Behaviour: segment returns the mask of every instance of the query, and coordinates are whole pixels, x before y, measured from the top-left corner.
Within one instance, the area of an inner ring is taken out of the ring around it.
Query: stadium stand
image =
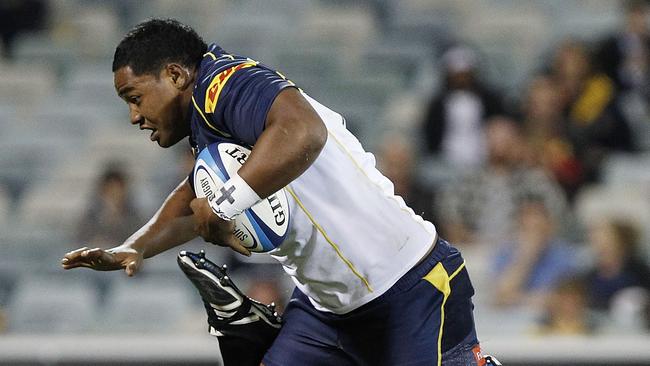
[[[58,267],[61,256],[80,243],[73,243],[74,228],[92,193],[95,176],[108,161],[125,161],[133,177],[137,204],[147,216],[157,207],[170,181],[181,175],[167,162],[178,160],[178,150],[162,150],[147,142],[146,135],[129,125],[126,107],[115,95],[110,64],[114,47],[124,31],[137,22],[151,16],[172,16],[195,27],[206,40],[219,42],[227,51],[244,54],[276,68],[321,102],[342,113],[361,141],[373,150],[386,129],[404,132],[420,149],[419,125],[427,100],[442,84],[439,56],[458,40],[478,49],[481,78],[508,96],[508,104],[518,107],[526,80],[549,66],[550,53],[559,41],[572,37],[594,43],[622,26],[621,2],[602,0],[573,1],[415,0],[280,0],[271,2],[254,0],[195,0],[187,3],[173,0],[113,1],[49,0],[48,28],[39,32],[17,35],[12,59],[0,60],[0,304],[8,318],[7,334],[138,333],[164,333],[182,336],[188,318],[203,311],[200,302],[173,263],[174,251],[150,262],[141,279],[125,279],[122,273],[68,272],[61,274]],[[641,152],[611,155],[602,161],[602,178],[584,187],[571,207],[578,223],[584,224],[600,214],[625,217],[644,226],[642,241],[650,264],[650,158],[650,102],[642,97],[621,98],[622,106],[633,127]],[[490,300],[489,249],[478,246],[464,248],[477,290],[477,325],[489,340],[499,336],[530,337],[541,313],[538,309],[499,309]],[[420,157],[417,177],[432,190],[452,180],[459,172],[430,156]],[[576,225],[571,236],[585,242],[584,227]],[[614,322],[601,322],[615,328]]]

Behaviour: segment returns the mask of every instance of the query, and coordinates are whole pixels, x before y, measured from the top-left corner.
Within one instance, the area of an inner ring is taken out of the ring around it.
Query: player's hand
[[[133,276],[141,267],[144,257],[139,251],[131,248],[118,247],[106,250],[98,248],[91,249],[91,248],[84,247],[67,253],[61,261],[62,266],[65,270],[80,267],[85,267],[100,271],[107,271],[124,269],[128,276]]]
[[[247,256],[251,255],[250,251],[243,246],[240,240],[235,237],[234,232],[234,221],[227,221],[222,219],[214,213],[208,202],[207,198],[197,198],[191,201],[190,206],[192,210],[195,223],[194,229],[198,235],[208,242],[221,246],[228,247],[239,253]]]

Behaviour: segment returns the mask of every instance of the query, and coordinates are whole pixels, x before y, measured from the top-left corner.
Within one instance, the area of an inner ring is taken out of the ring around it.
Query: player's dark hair
[[[207,50],[207,45],[203,40],[192,28],[173,19],[162,19],[154,18],[138,24],[124,37],[115,50],[112,67],[112,72],[129,65],[136,75],[149,74],[157,75],[163,66],[172,62],[180,64],[186,67],[195,68],[200,62],[203,55]]]

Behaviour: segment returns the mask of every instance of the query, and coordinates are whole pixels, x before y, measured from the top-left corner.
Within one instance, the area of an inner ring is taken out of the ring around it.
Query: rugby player
[[[187,138],[194,153],[217,141],[228,141],[253,148],[251,154],[238,173],[224,184],[232,199],[216,200],[196,199],[190,180],[186,179],[171,193],[151,220],[122,244],[109,250],[82,248],[66,254],[62,261],[63,268],[87,267],[98,270],[124,269],[129,276],[136,274],[143,260],[200,236],[210,243],[225,246],[247,256],[251,253],[233,236],[233,218],[265,197],[285,187],[290,194],[292,207],[289,239],[271,253],[297,285],[281,322],[272,309],[241,294],[225,271],[199,254],[181,252],[178,263],[199,291],[205,303],[211,332],[218,337],[225,365],[403,365],[483,365],[494,361],[482,356],[474,325],[471,282],[459,251],[437,235],[434,225],[414,213],[393,191],[392,183],[375,168],[374,159],[345,127],[345,118],[314,100],[279,73],[255,60],[229,53],[216,44],[207,45],[191,28],[170,19],[151,19],[134,27],[118,45],[112,62],[116,92],[128,105],[131,123],[143,130],[151,130],[150,139],[167,148]]]

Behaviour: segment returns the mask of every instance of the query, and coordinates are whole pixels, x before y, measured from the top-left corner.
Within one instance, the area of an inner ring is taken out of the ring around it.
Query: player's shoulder
[[[211,44],[204,55],[200,65],[197,85],[200,87],[208,88],[217,81],[223,82],[227,78],[237,71],[245,68],[258,66],[259,62],[244,56],[228,53],[216,44]]]
[[[216,44],[211,44],[204,55],[199,67],[194,95],[197,102],[202,104],[206,113],[213,113],[220,95],[224,87],[235,73],[242,69],[258,66],[258,62],[243,56],[228,53]]]

